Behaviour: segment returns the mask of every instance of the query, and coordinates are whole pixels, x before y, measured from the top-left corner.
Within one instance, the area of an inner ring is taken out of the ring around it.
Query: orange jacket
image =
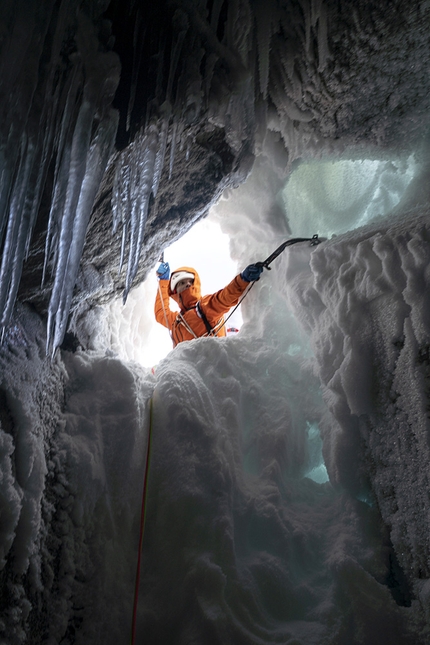
[[[160,280],[154,308],[156,320],[169,329],[174,346],[183,341],[207,335],[206,325],[196,309],[198,301],[211,327],[223,322],[223,314],[227,313],[237,303],[249,284],[238,275],[226,287],[211,295],[201,296],[201,284],[199,274],[191,267],[181,267],[172,272],[183,271],[191,273],[195,276],[193,285],[185,290],[180,294],[172,293],[170,286],[170,280]],[[169,304],[169,296],[176,301],[180,308],[180,312],[171,311]],[[225,326],[213,335],[226,336]]]

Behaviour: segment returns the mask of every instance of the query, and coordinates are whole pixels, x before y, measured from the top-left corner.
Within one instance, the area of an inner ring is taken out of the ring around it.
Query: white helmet
[[[192,273],[184,271],[173,272],[170,281],[170,288],[172,292],[174,292],[178,283],[182,280],[187,279],[191,279],[194,281],[195,277]]]

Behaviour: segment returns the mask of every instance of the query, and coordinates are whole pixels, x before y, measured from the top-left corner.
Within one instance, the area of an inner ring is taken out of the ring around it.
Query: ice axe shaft
[[[265,261],[256,263],[256,266],[261,266],[269,270],[271,270],[269,265],[283,252],[285,248],[292,245],[300,242],[304,242],[309,241],[311,246],[315,246],[319,244],[322,240],[319,239],[318,234],[314,234],[312,238],[293,238],[286,241],[279,246],[272,254],[268,256]]]

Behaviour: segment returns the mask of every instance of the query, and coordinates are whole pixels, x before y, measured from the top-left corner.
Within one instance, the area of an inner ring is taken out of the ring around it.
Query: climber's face
[[[182,292],[186,289],[193,285],[194,280],[190,278],[186,278],[182,280],[180,280],[177,284],[175,290],[177,294],[183,293]]]

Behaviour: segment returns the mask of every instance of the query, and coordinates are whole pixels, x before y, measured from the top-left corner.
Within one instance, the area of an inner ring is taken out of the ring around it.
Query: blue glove
[[[244,270],[240,275],[245,281],[250,282],[257,281],[259,279],[264,267],[256,264],[252,264],[247,267]]]
[[[162,262],[164,263],[161,263],[156,272],[157,273],[157,277],[162,280],[168,280],[170,276],[170,268],[168,263],[166,262]]]

